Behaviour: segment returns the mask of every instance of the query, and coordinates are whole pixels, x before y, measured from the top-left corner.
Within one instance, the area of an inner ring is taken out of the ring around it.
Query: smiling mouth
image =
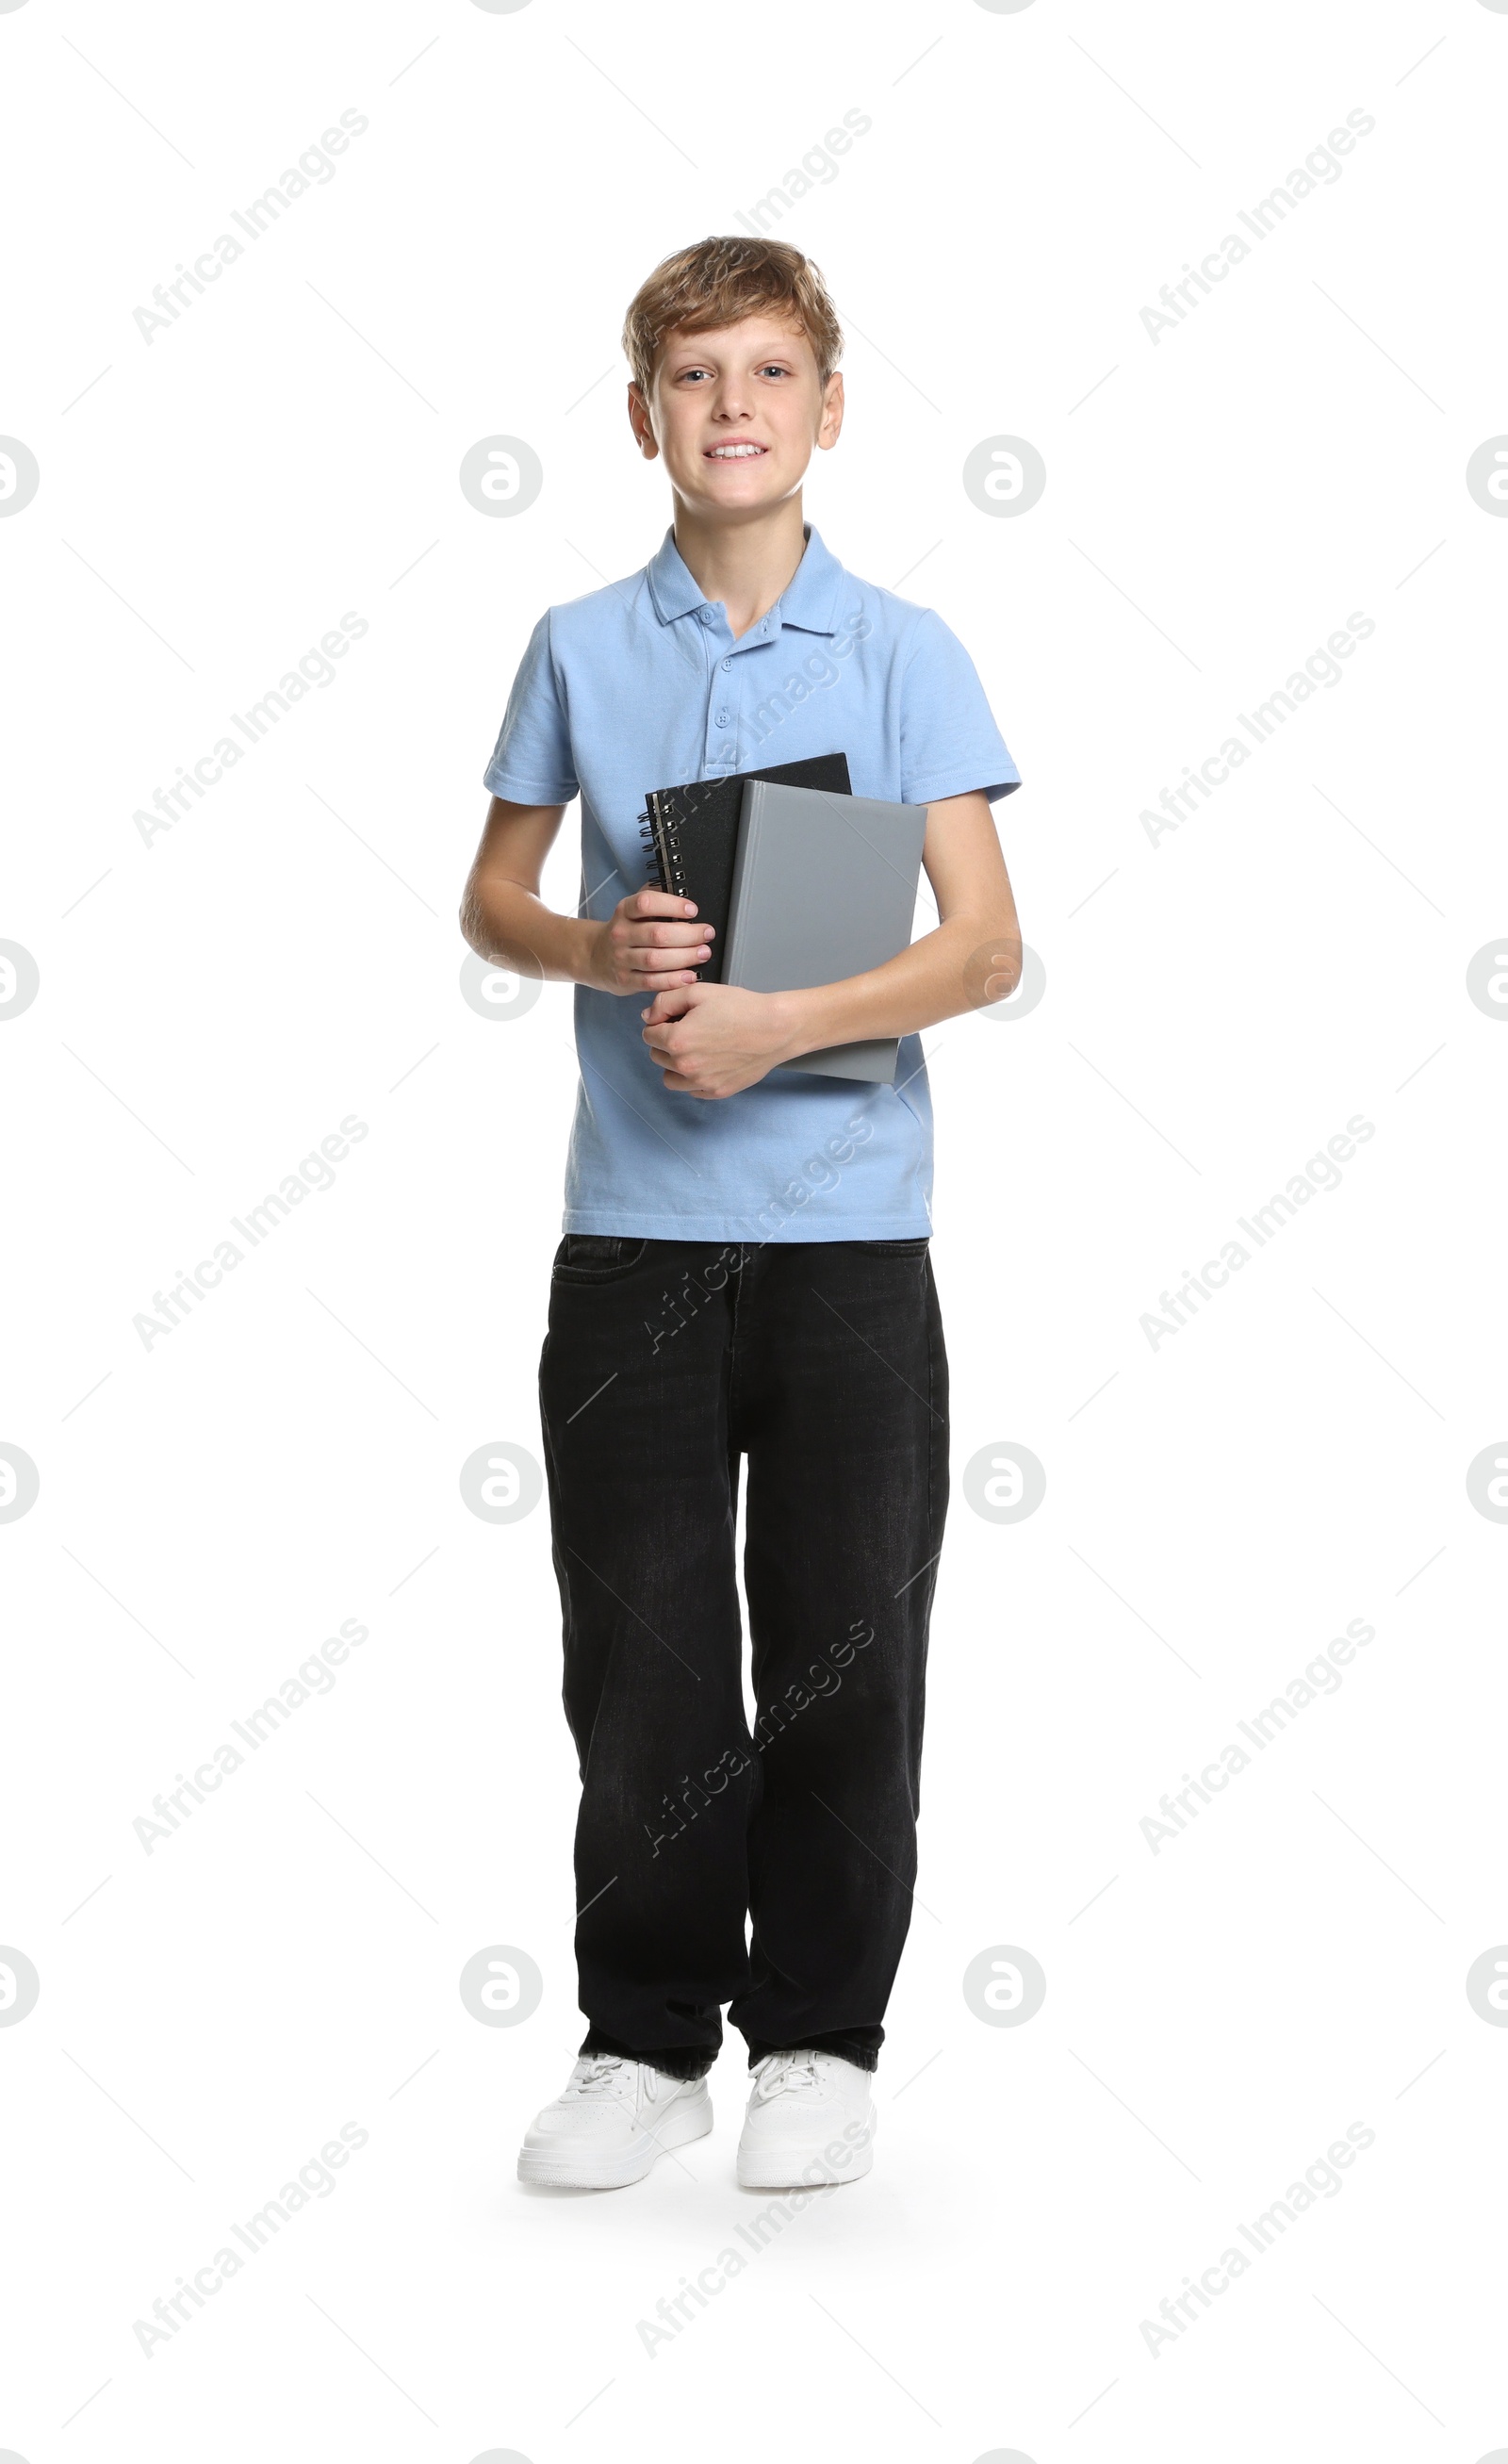
[[[749,441],[741,441],[735,444],[720,444],[705,450],[704,458],[716,459],[722,461],[743,461],[760,457],[769,451],[768,447]]]

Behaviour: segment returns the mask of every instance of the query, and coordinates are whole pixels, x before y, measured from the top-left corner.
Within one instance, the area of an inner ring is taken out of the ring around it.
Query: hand
[[[597,926],[592,982],[596,988],[617,994],[654,992],[695,984],[694,968],[710,959],[714,928],[690,921],[698,913],[692,901],[657,891],[642,891],[621,901],[607,921]]]
[[[709,1100],[719,1100],[754,1084],[803,1047],[795,1034],[790,995],[754,993],[738,987],[696,983],[662,992],[645,1012],[644,1038],[655,1061],[661,1065],[665,1087]]]

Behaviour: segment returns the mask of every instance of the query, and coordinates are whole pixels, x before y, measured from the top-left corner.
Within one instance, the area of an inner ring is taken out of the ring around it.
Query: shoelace
[[[580,2077],[573,2081],[568,2093],[576,2097],[616,2093],[623,2081],[623,2075],[635,2067],[623,2058],[615,2057],[583,2057]],[[644,2072],[644,2085],[646,2098],[651,2102],[657,2099],[657,2079],[652,2066],[645,2065]]]
[[[755,2067],[756,2096],[759,2101],[767,2101],[787,2090],[820,2087],[815,2054],[783,2053],[764,2057]]]

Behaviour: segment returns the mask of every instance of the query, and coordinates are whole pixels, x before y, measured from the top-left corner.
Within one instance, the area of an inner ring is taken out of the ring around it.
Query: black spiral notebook
[[[649,792],[640,820],[651,887],[695,901],[698,921],[715,927],[710,961],[696,972],[699,981],[721,982],[744,785],[749,779],[844,795],[852,793],[846,756],[840,752]]]

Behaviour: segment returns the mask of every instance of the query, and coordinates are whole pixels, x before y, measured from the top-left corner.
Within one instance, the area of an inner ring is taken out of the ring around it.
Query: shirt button
[[[724,671],[731,670],[731,658],[724,658],[721,663]]]
[[[715,724],[719,727],[726,727],[730,722],[730,714],[726,711],[720,711],[715,714]]]
[[[714,621],[713,609],[709,605],[704,605],[700,611],[701,620],[705,626],[710,626]]]

